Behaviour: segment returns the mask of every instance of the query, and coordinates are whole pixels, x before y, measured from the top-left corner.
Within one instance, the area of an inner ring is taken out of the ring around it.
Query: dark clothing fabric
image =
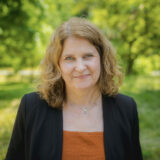
[[[28,94],[24,95],[21,101],[14,126],[13,131],[8,150],[6,157],[6,160],[62,160],[63,135],[63,123],[62,110],[53,108],[48,105],[45,100],[40,99],[39,95],[35,92]],[[135,101],[131,98],[122,94],[118,94],[118,95],[114,97],[110,97],[106,95],[102,95],[103,112],[104,134],[104,144],[105,154],[106,160],[142,160],[142,155],[139,138],[139,125],[138,114],[136,105]]]

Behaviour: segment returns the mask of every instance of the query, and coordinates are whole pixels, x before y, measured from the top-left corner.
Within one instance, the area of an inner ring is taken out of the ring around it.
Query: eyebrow
[[[66,54],[62,56],[66,57],[69,56],[73,56],[73,54]]]
[[[74,54],[68,53],[62,56],[66,57],[69,56],[74,56]],[[82,55],[91,54],[95,54],[92,52],[85,52],[87,53],[83,53]]]

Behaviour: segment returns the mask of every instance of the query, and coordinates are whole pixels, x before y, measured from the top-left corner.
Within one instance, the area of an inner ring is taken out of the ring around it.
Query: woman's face
[[[66,87],[72,89],[87,89],[93,87],[95,87],[100,75],[100,56],[94,45],[93,45],[87,40],[82,38],[72,37],[68,37],[64,42],[63,49],[59,62],[62,77],[65,82]]]

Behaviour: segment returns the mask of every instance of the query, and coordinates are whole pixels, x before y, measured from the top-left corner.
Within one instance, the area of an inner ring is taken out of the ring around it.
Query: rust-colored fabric
[[[72,131],[68,131],[64,130],[63,133],[63,147],[62,156],[62,160],[105,160],[104,143],[103,132],[84,132]]]

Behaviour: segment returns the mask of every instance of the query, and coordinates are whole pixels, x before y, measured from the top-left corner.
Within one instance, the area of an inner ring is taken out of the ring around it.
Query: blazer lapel
[[[111,160],[111,139],[113,131],[111,130],[113,130],[112,123],[112,112],[113,102],[111,98],[106,96],[107,95],[102,95],[102,103],[103,113],[103,117],[104,133],[104,147],[106,160]]]
[[[63,108],[57,110],[57,132],[58,130],[57,137],[57,151],[56,160],[61,160],[62,158],[63,143],[63,114],[62,109]]]
[[[124,114],[120,111],[119,110],[117,105],[118,105],[114,97],[109,97],[105,95],[102,96],[103,114],[104,132],[104,145],[106,160],[122,160],[127,159],[129,158],[125,158],[126,154],[126,151],[128,155],[129,149],[129,142],[127,124]],[[123,121],[122,119],[123,116]]]

